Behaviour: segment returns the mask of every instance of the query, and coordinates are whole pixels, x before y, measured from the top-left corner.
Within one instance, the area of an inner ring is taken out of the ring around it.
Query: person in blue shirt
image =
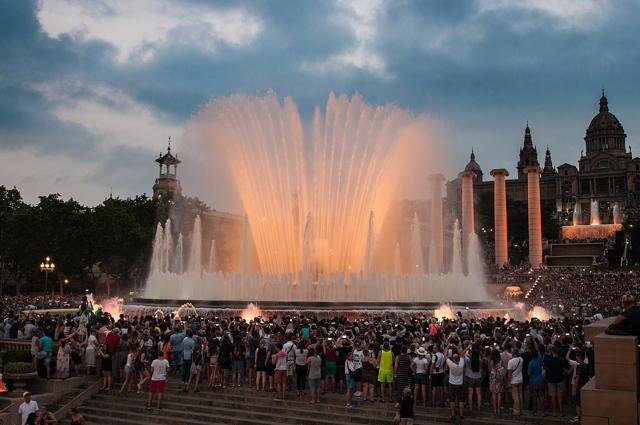
[[[170,343],[174,357],[171,366],[177,369],[182,365],[183,353],[183,349],[182,342],[186,337],[186,333],[184,329],[177,325],[175,331],[170,337]]]
[[[537,348],[537,344],[535,345],[530,342],[528,342],[532,357],[528,364],[528,372],[529,380],[528,382],[530,395],[533,399],[533,407],[532,412],[535,416],[540,409],[541,416],[545,416],[544,395],[544,382],[542,358]]]
[[[189,378],[190,371],[192,362],[192,355],[195,344],[195,340],[193,338],[193,332],[191,328],[186,329],[186,337],[182,341],[182,356],[183,360],[182,365],[182,379],[184,384],[187,385]]]
[[[53,347],[53,341],[50,337],[45,334],[41,334],[43,335],[39,338],[39,347],[40,347],[38,356],[42,361],[46,369],[46,374],[48,380],[50,377],[50,365],[52,357]]]

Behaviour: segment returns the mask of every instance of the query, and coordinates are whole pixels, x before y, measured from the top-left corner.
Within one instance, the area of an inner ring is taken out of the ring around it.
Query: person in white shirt
[[[465,401],[464,392],[464,377],[465,361],[464,359],[468,350],[470,349],[470,345],[460,354],[458,354],[456,345],[450,344],[448,348],[453,351],[452,359],[446,359],[446,363],[449,370],[449,378],[448,397],[450,402],[451,416],[451,420],[455,420],[455,405],[457,401],[459,405],[460,417],[462,421],[464,418],[464,405]]]
[[[151,363],[151,370],[152,374],[150,384],[150,388],[147,405],[147,409],[150,409],[153,395],[156,391],[158,394],[158,399],[157,406],[160,410],[161,399],[162,400],[167,373],[170,368],[169,362],[164,358],[164,354],[161,350],[158,354],[158,358]]]
[[[512,351],[512,357],[508,362],[507,368],[508,374],[507,381],[510,387],[513,400],[513,415],[517,416],[521,416],[522,400],[522,392],[523,380],[522,369],[524,361],[520,356],[518,348],[514,348]]]
[[[418,390],[420,389],[425,406],[427,402],[427,389],[428,373],[430,365],[430,357],[425,356],[427,353],[424,347],[420,347],[417,351],[417,357],[413,361],[413,365],[412,367],[415,373],[414,399],[414,403],[417,403]]]
[[[435,344],[433,347],[433,354],[431,356],[431,373],[432,399],[432,406],[435,408],[439,399],[444,406],[444,392],[443,388],[445,357],[439,344]]]
[[[30,414],[32,413],[36,414],[39,408],[37,402],[31,398],[31,393],[27,392],[23,393],[24,402],[20,405],[18,410],[20,423],[21,425],[25,425]]]
[[[356,383],[356,391],[354,395],[356,397],[362,396],[362,366],[363,368],[362,362],[363,356],[364,358],[362,347],[359,341],[353,351],[353,360],[355,367],[355,372],[353,376]]]

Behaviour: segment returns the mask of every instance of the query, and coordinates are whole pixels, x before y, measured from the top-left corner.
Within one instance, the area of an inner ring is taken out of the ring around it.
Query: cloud
[[[236,47],[242,47],[251,44],[262,30],[263,25],[260,19],[242,8],[220,7],[164,0],[139,0],[135,1],[123,0],[88,2],[73,0],[43,0],[38,13],[38,18],[45,32],[52,37],[56,38],[62,35],[69,35],[80,40],[93,38],[105,41],[115,46],[118,52],[117,57],[120,63],[130,60],[148,60],[154,55],[156,47],[169,42],[187,46],[193,45],[210,54],[216,51],[220,42]]]
[[[31,197],[44,192],[49,176],[39,174],[49,162],[60,183],[78,191],[76,196],[90,201],[104,196],[109,187],[128,195],[150,190],[156,171],[153,160],[171,133],[181,150],[181,130],[190,117],[211,98],[240,92],[258,96],[273,88],[280,97],[293,96],[306,121],[316,105],[324,105],[329,91],[361,94],[368,102],[382,104],[391,102],[437,119],[443,125],[439,141],[458,163],[444,173],[452,177],[466,162],[472,144],[482,168],[505,166],[513,171],[526,119],[531,120],[537,145],[550,145],[555,163],[576,163],[586,126],[596,111],[600,88],[605,85],[613,112],[620,118],[633,146],[640,130],[635,118],[638,113],[640,52],[638,48],[640,5],[636,0],[556,0],[481,0],[434,2],[417,0],[377,1],[258,1],[160,0],[154,1],[0,0],[0,160],[24,161],[24,167],[12,163],[14,175],[0,169],[0,182],[40,181],[27,186]]]
[[[341,72],[357,69],[366,71],[381,77],[389,77],[386,72],[384,59],[375,48],[376,41],[378,34],[378,20],[386,11],[387,3],[383,0],[339,0],[335,11],[327,18],[333,20],[337,24],[349,29],[353,34],[354,42],[343,51],[314,62],[305,62],[301,63],[301,69],[314,73]]]
[[[484,13],[493,13],[511,9],[526,12],[522,15],[525,26],[531,18],[538,18],[530,12],[538,12],[550,17],[553,24],[561,29],[568,29],[586,31],[590,30],[594,26],[606,21],[612,8],[611,0],[479,0],[480,7],[480,11]],[[515,26],[523,24],[522,20],[518,20]]]

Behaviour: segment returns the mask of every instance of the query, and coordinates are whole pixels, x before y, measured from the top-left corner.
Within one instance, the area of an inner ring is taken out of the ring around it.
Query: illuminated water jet
[[[330,95],[324,113],[315,110],[310,127],[305,129],[294,102],[287,97],[282,104],[272,92],[256,99],[240,95],[214,100],[195,117],[191,126],[200,129],[200,143],[212,145],[226,161],[244,211],[244,221],[236,271],[223,273],[216,264],[214,242],[204,234],[200,216],[196,217],[191,230],[174,229],[170,220],[157,226],[150,271],[145,296],[151,298],[213,300],[369,301],[438,302],[483,301],[487,299],[484,289],[484,272],[477,260],[477,245],[465,248],[465,256],[474,258],[467,273],[463,273],[460,231],[456,221],[452,240],[441,261],[433,245],[440,252],[445,231],[437,216],[425,227],[416,211],[408,231],[408,241],[384,234],[383,229],[388,213],[397,202],[398,189],[414,181],[419,174],[407,172],[406,166],[416,155],[415,146],[427,143],[428,122],[394,105],[381,107],[367,104],[358,96]],[[451,265],[448,271],[440,270],[440,262]],[[425,248],[429,254],[429,267],[425,267]],[[432,147],[430,157],[437,156],[438,150]],[[209,257],[202,258],[209,248]],[[405,251],[400,251],[399,239]],[[179,242],[174,242],[175,231]]]

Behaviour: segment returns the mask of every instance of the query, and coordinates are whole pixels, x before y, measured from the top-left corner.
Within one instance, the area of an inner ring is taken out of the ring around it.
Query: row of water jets
[[[601,222],[599,210],[599,204],[597,200],[591,200],[590,205],[590,225],[598,225],[602,224]],[[580,203],[576,201],[574,208],[572,220],[574,226],[582,224],[582,208]],[[616,202],[613,206],[613,224],[622,224],[622,214],[618,203]]]
[[[461,232],[457,220],[454,224],[451,254],[448,266],[438,264],[433,243],[429,243],[427,261],[425,265],[419,217],[414,215],[411,227],[409,257],[409,268],[404,267],[399,243],[394,246],[394,270],[390,273],[382,273],[375,270],[374,257],[375,244],[374,219],[371,213],[363,267],[359,270],[331,271],[325,272],[321,270],[322,259],[317,255],[310,215],[306,225],[303,251],[305,259],[303,270],[277,274],[254,272],[251,267],[252,259],[249,221],[246,215],[240,252],[239,268],[236,272],[224,273],[218,267],[214,239],[208,243],[208,257],[203,256],[202,224],[199,215],[195,218],[189,242],[185,247],[185,239],[180,232],[175,240],[170,219],[163,226],[158,222],[154,241],[150,272],[145,295],[150,298],[169,299],[292,301],[361,301],[366,302],[399,301],[406,302],[419,300],[436,302],[483,301],[487,299],[483,286],[484,276],[480,244],[476,233],[471,233],[466,251],[467,255],[463,255]]]

